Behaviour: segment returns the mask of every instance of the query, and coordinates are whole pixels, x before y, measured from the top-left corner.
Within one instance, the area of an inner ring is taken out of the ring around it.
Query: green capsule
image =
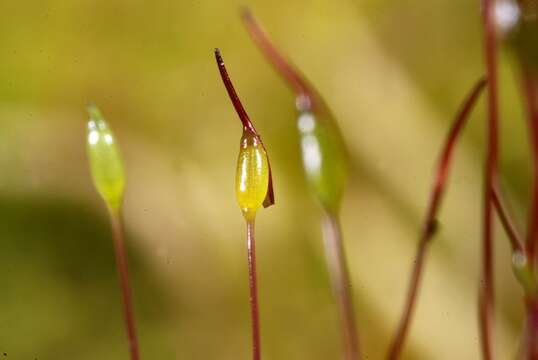
[[[329,114],[322,118],[317,118],[318,115],[308,111],[301,113],[298,119],[298,128],[300,136],[303,164],[309,186],[323,207],[332,212],[338,212],[347,181],[347,154],[341,134]]]
[[[88,127],[87,148],[93,180],[96,188],[107,204],[113,211],[118,211],[121,205],[125,184],[125,179],[123,166],[120,154],[112,131],[98,109],[93,105],[88,107],[90,118],[88,122]]]

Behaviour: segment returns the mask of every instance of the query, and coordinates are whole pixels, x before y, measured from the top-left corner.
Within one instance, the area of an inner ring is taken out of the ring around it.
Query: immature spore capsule
[[[266,152],[258,137],[247,129],[243,133],[240,144],[240,149],[237,166],[236,179],[236,197],[243,214],[248,221],[254,219],[257,210],[262,206],[267,194],[269,186],[269,165]]]
[[[119,150],[112,131],[98,109],[93,105],[88,107],[90,118],[87,125],[88,134],[87,139],[87,149],[89,158],[92,177],[96,188],[107,204],[113,210],[118,210],[121,205],[125,184],[125,179],[124,170]]]
[[[235,90],[227,72],[225,65],[219,50],[215,48],[215,57],[220,74],[231,101],[239,117],[243,128],[236,172],[236,179],[235,188],[237,200],[246,221],[247,233],[247,255],[248,263],[252,334],[252,360],[261,360],[260,322],[257,283],[255,237],[254,233],[256,212],[262,206],[267,207],[274,204],[274,195],[272,185],[271,169],[266,150],[259,136],[247,114]]]
[[[301,113],[298,120],[298,128],[300,136],[301,149],[304,168],[308,184],[319,201],[325,209],[334,212],[338,211],[345,188],[347,180],[347,154],[342,137],[333,120],[327,116],[319,118],[316,114],[307,111]]]

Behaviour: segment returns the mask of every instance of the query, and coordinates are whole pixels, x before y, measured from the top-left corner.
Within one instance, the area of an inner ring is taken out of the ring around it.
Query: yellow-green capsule
[[[269,184],[270,174],[268,158],[265,150],[258,137],[250,131],[245,130],[241,139],[240,146],[240,150],[238,158],[236,176],[236,196],[240,207],[246,220],[253,220],[257,211],[263,204],[269,189]]]
[[[107,204],[113,211],[118,211],[121,205],[125,184],[125,179],[123,166],[120,154],[112,131],[98,109],[93,105],[87,108],[90,116],[87,126],[88,127],[87,148],[89,158],[92,177],[96,188]]]

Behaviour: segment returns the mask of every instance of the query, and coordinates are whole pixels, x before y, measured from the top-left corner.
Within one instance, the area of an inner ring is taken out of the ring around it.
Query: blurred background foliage
[[[306,191],[300,162],[292,94],[255,48],[239,21],[238,6],[249,5],[278,44],[321,91],[337,117],[350,149],[352,176],[342,213],[365,359],[381,359],[400,313],[438,149],[463,96],[483,73],[479,2],[459,0],[403,1],[374,0],[218,1],[198,0],[163,1],[25,0],[0,2],[0,170],[0,269],[2,289],[0,299],[0,353],[9,359],[126,359],[127,355],[106,210],[91,183],[85,149],[85,106],[92,100],[99,105],[115,131],[124,153],[128,178],[125,214],[143,359],[247,359],[250,351],[247,278],[243,220],[234,199],[233,180],[241,128],[219,79],[211,50],[220,47],[239,93],[263,138],[272,159],[277,205],[258,214],[258,241],[263,347],[267,359],[337,359],[340,350],[337,319],[325,269],[318,223],[320,211]],[[418,308],[406,351],[406,359],[478,359],[479,349],[476,312],[481,215],[484,108],[482,101],[472,117],[458,150],[450,187],[440,219],[441,230],[432,247]],[[528,143],[512,55],[504,50],[501,58],[502,120],[502,180],[523,226],[529,188]],[[498,302],[496,344],[500,359],[512,358],[517,349],[522,316],[521,292],[511,273],[509,247],[498,225],[496,264]]]

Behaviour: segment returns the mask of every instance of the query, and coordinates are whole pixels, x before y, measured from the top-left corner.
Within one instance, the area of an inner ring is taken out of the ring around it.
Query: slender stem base
[[[340,227],[339,223],[336,216],[330,213],[325,213],[322,222],[322,226],[328,270],[334,295],[338,303],[340,316],[341,328],[344,344],[344,359],[349,360],[356,360],[360,358],[358,336],[353,303],[352,296],[351,284]]]
[[[126,253],[124,243],[124,233],[120,213],[120,211],[115,211],[111,210],[110,213],[111,221],[117,268],[122,296],[123,314],[128,338],[130,355],[130,360],[140,360],[139,348],[136,330],[134,313],[133,309],[131,289],[129,282],[129,277]]]
[[[415,308],[416,301],[421,280],[428,246],[430,242],[429,236],[421,239],[418,245],[410,281],[404,309],[393,342],[390,347],[387,358],[389,360],[395,360],[399,358],[404,344]]]
[[[255,234],[255,221],[253,219],[247,221],[247,246],[248,256],[249,278],[250,299],[252,330],[252,356],[253,360],[260,360],[261,358],[260,323],[259,314],[258,291],[256,265]]]

